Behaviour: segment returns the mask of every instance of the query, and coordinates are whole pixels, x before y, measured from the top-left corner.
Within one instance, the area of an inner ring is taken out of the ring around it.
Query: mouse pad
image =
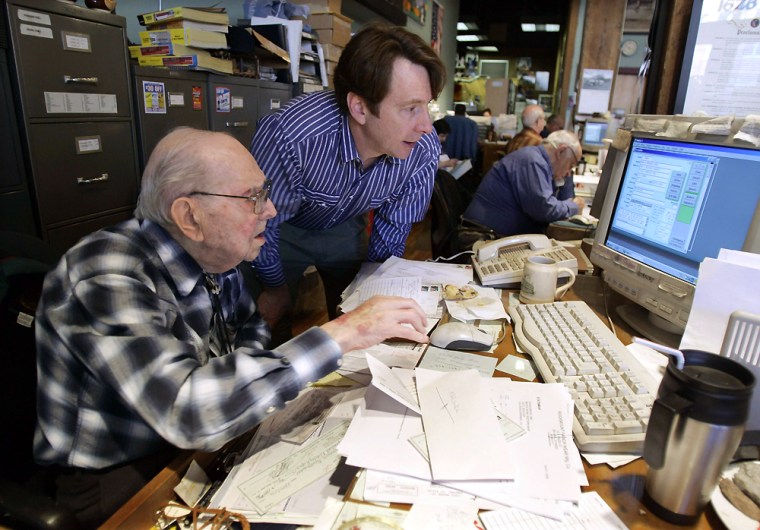
[[[507,355],[503,361],[496,366],[496,370],[507,373],[508,374],[529,381],[536,379],[536,374],[529,360],[512,355]]]

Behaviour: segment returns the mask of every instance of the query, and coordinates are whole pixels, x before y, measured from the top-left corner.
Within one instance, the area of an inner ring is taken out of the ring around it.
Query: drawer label
[[[101,139],[99,135],[93,136],[84,136],[75,138],[76,146],[76,150],[77,154],[87,154],[91,153],[102,152]]]
[[[91,52],[90,37],[89,35],[81,33],[62,32],[63,40],[63,45],[65,50],[81,52]]]
[[[184,93],[180,92],[169,92],[168,96],[170,97],[168,102],[170,107],[185,107],[185,102]]]
[[[71,113],[100,114],[114,114],[118,113],[117,104],[117,98],[115,94],[88,94],[68,92],[44,92],[46,112],[50,114]]]
[[[47,14],[31,11],[24,9],[18,9],[17,14],[19,20],[33,23],[47,25],[51,25],[51,17]]]
[[[233,109],[240,108],[244,108],[244,98],[242,97],[237,97],[233,96],[232,99],[232,107]]]
[[[146,114],[166,114],[167,108],[165,84],[163,82],[143,81],[143,93],[144,109]]]
[[[19,24],[19,30],[22,35],[44,38],[53,39],[53,33],[51,28],[37,26],[33,26],[28,24]]]

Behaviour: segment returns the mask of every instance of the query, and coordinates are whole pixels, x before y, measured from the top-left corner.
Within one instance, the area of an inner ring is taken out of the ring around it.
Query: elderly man
[[[552,114],[547,120],[544,128],[541,132],[541,137],[545,138],[553,132],[564,129],[564,119],[561,115],[557,114]]]
[[[56,471],[56,501],[72,510],[85,528],[96,527],[158,472],[179,448],[212,451],[251,429],[267,416],[296,397],[303,387],[338,368],[343,352],[369,346],[395,336],[426,343],[424,313],[414,301],[397,297],[375,298],[342,317],[310,330],[275,349],[268,349],[269,331],[244,283],[237,265],[254,260],[265,243],[264,226],[277,212],[268,197],[270,184],[249,152],[237,140],[225,134],[182,128],[169,133],[154,149],[144,171],[140,196],[134,219],[91,234],[71,248],[46,278],[37,313],[38,419],[34,443],[35,459]]]
[[[464,215],[466,219],[477,222],[490,228],[502,235],[508,235],[544,232],[548,224],[557,220],[567,218],[582,211],[585,205],[582,198],[559,199],[556,195],[556,188],[561,188],[565,177],[581,156],[581,148],[577,137],[572,133],[563,130],[551,134],[542,145],[526,147],[504,157],[485,175]]]
[[[542,141],[541,132],[546,124],[543,109],[540,105],[529,105],[524,108],[521,116],[523,125],[523,129],[509,141],[506,150],[507,155],[523,147],[539,145]]]

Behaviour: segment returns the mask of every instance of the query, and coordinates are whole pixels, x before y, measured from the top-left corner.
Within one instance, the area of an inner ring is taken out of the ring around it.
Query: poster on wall
[[[437,1],[433,0],[432,6],[431,35],[431,46],[436,53],[440,56],[441,54],[441,49],[444,15],[444,8]]]
[[[595,113],[604,113],[608,111],[613,78],[613,70],[589,69],[583,69],[581,87],[577,110],[577,114],[586,114],[591,115]]]
[[[424,25],[427,11],[427,5],[431,0],[403,0],[403,10],[405,14],[419,23]]]
[[[727,115],[744,116],[757,113],[760,108],[760,91],[756,90],[760,82],[760,2],[739,0],[703,0],[694,4],[685,57],[692,58],[689,65],[685,59],[675,106],[677,112],[692,114],[698,111],[714,116]]]

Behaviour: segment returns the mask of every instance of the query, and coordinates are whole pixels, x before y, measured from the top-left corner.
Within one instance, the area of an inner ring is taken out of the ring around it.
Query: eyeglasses
[[[577,166],[580,161],[580,160],[575,153],[574,149],[568,146],[568,150],[570,151],[572,155],[574,160],[573,167]]]
[[[265,207],[270,194],[271,186],[271,179],[266,179],[262,187],[262,189],[250,196],[243,196],[222,194],[198,191],[194,191],[188,194],[190,196],[197,195],[222,197],[244,199],[253,202],[253,213],[257,215],[261,214]]]

